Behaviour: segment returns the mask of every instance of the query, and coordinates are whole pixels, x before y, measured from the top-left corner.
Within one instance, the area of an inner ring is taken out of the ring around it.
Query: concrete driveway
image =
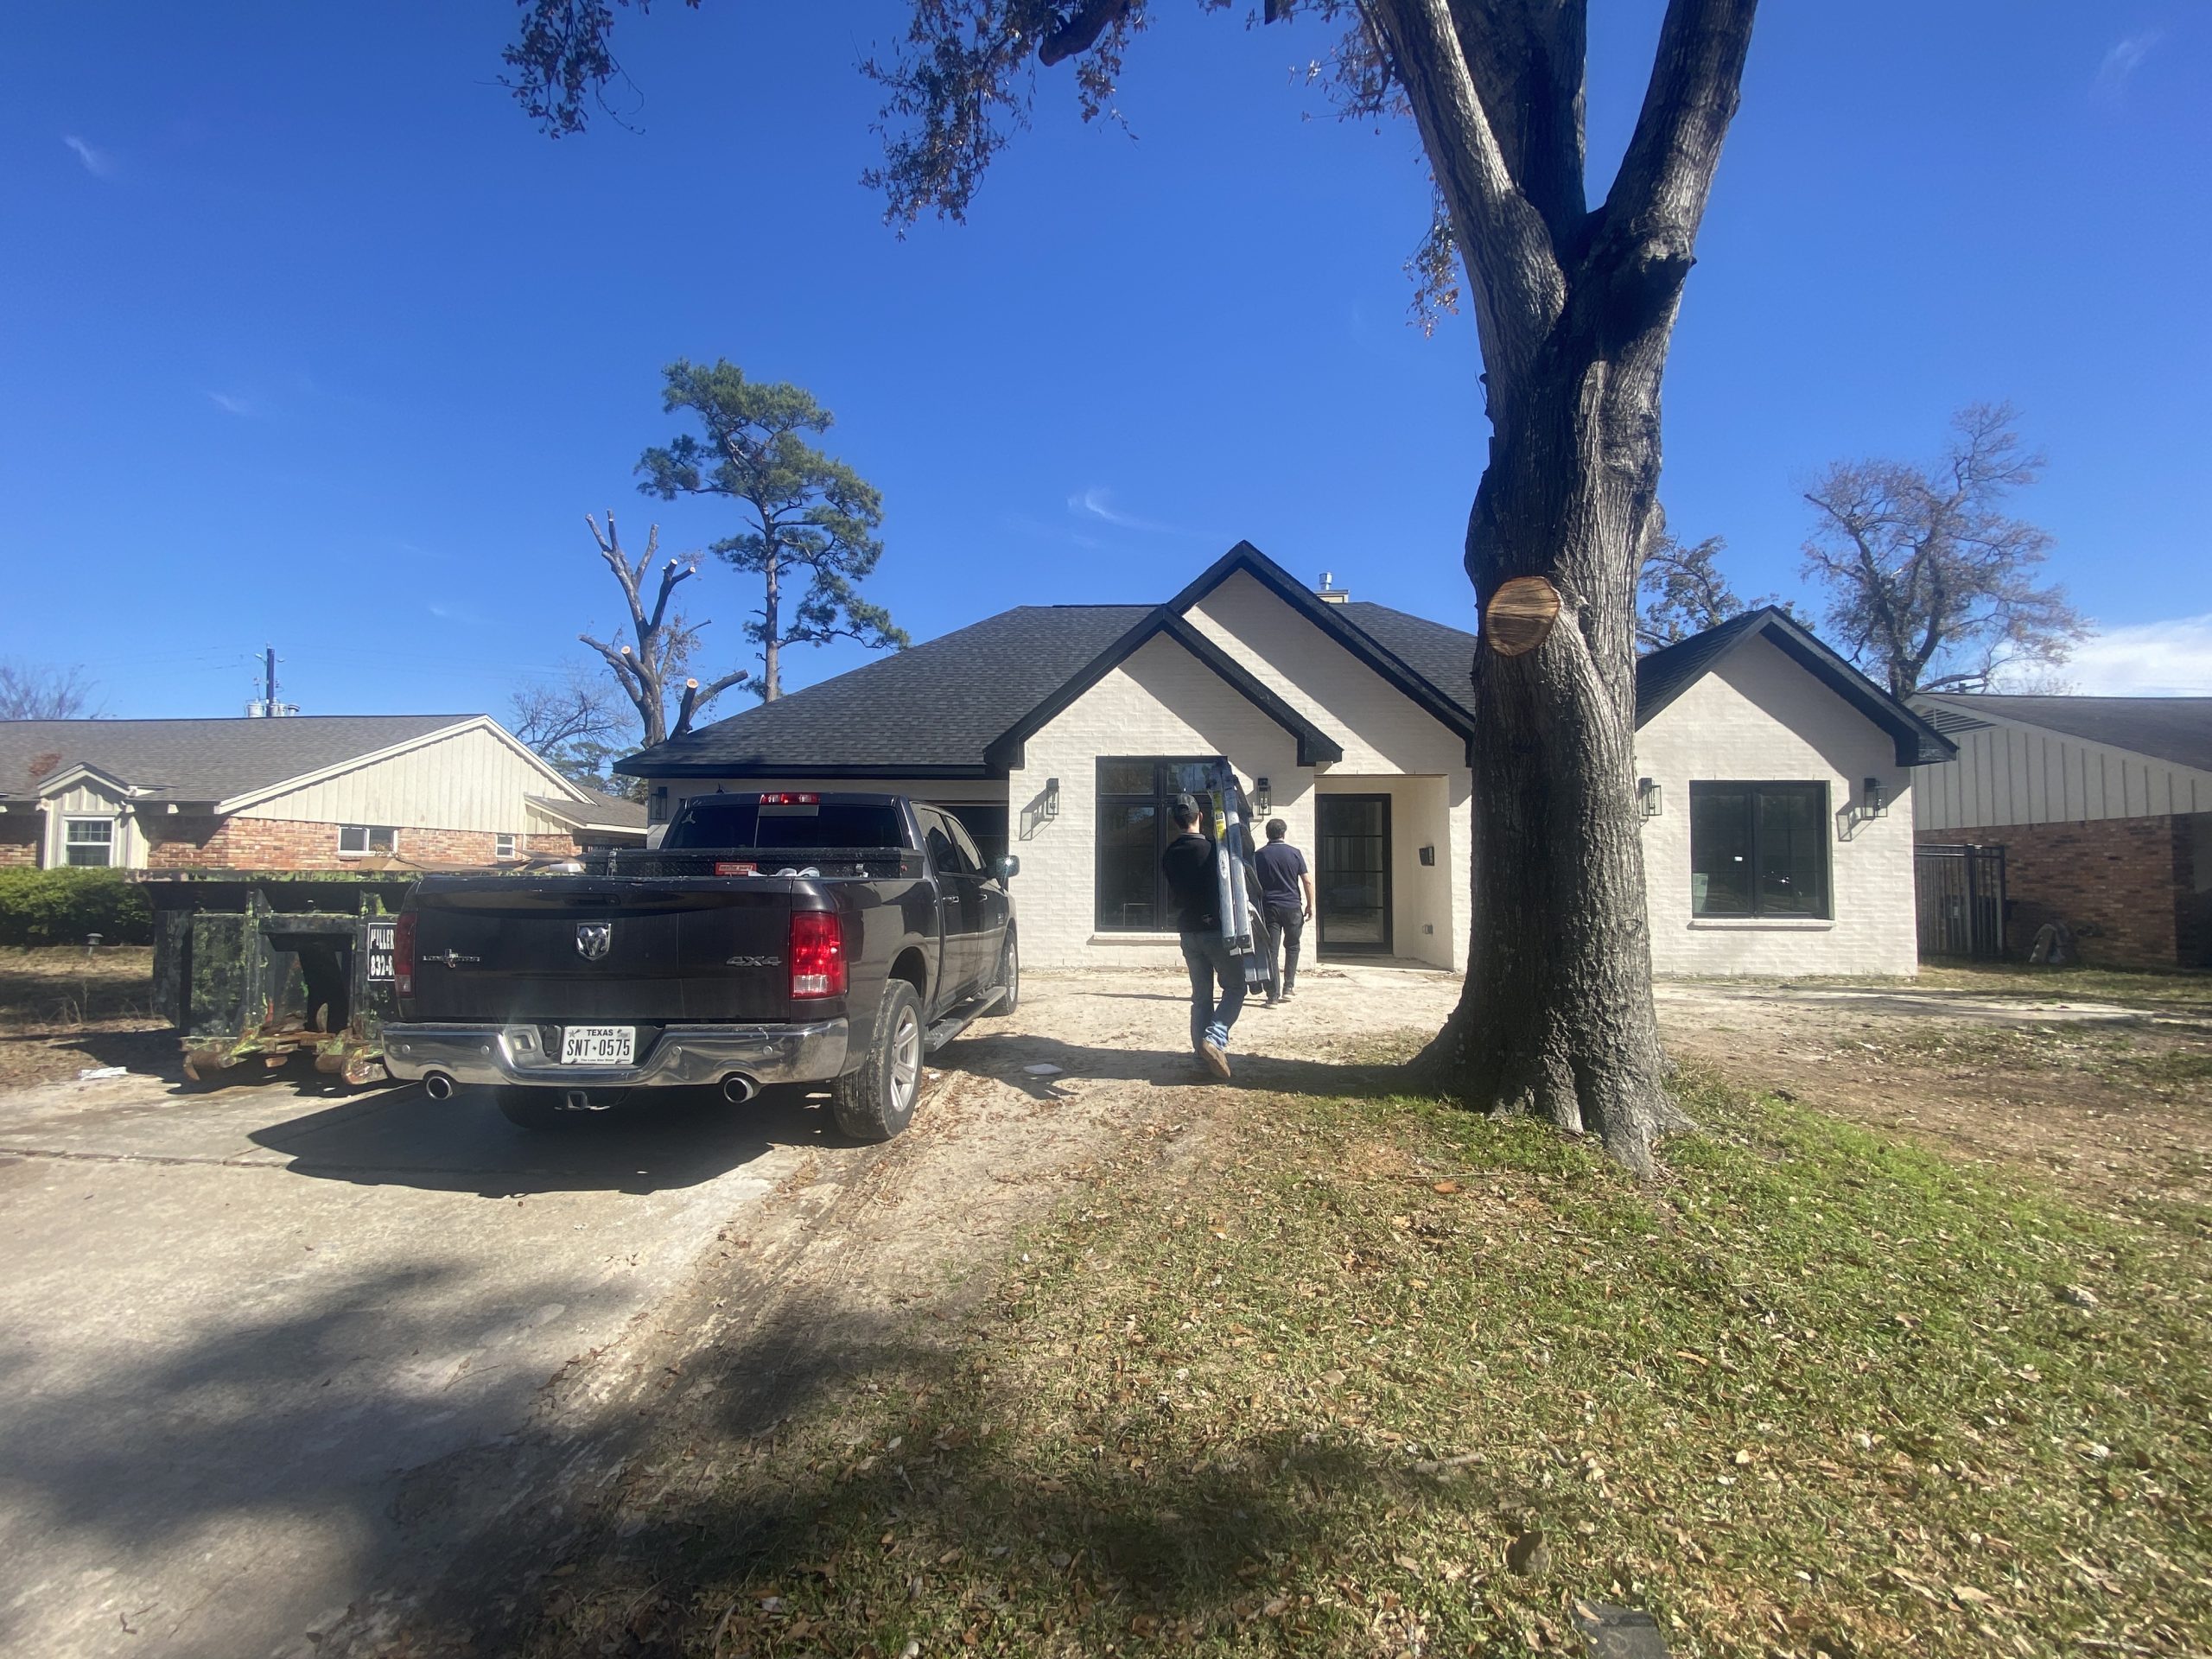
[[[196,1095],[135,1077],[0,1095],[0,1215],[5,1220],[0,1330],[0,1651],[22,1654],[246,1656],[302,1651],[388,1565],[411,1501],[410,1472],[512,1437],[529,1422],[539,1389],[575,1356],[619,1354],[640,1315],[711,1246],[716,1234],[835,1134],[796,1093],[734,1109],[709,1098],[593,1121],[566,1133],[534,1137],[509,1125],[479,1090],[438,1105],[411,1087],[327,1096],[289,1076]]]

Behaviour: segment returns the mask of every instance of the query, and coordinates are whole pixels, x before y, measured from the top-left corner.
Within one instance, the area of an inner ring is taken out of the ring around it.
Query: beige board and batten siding
[[[1923,832],[2212,813],[2212,773],[2078,738],[1998,720],[1980,728],[1957,728],[1946,732],[1960,750],[1955,760],[1916,768],[1915,805],[1918,827]]]
[[[234,816],[251,818],[527,835],[541,829],[526,804],[526,796],[563,794],[568,787],[525,750],[487,721],[465,726],[396,753],[363,758],[325,776],[242,805]]]
[[[138,830],[126,798],[86,779],[67,787],[45,801],[44,864],[48,868],[67,865],[67,821],[71,817],[101,818],[113,823],[110,863],[112,868],[143,868],[148,861],[144,837]]]
[[[1745,642],[1647,722],[1637,734],[1637,772],[1662,785],[1662,812],[1642,823],[1654,970],[1674,975],[1910,975],[1917,972],[1911,771],[1897,764],[1895,740],[1767,641]],[[1826,783],[1828,795],[1829,919],[1701,918],[1692,916],[1690,784],[1697,781]],[[1885,817],[1863,819],[1852,811],[1869,776],[1877,779],[1888,806]]]

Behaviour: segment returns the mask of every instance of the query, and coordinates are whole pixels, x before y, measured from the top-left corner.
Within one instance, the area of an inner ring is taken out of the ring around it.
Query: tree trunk
[[[765,569],[763,702],[773,702],[780,697],[779,649],[780,645],[779,589],[780,564],[772,541]]]
[[[1486,627],[1472,673],[1478,725],[1472,755],[1471,935],[1463,1001],[1424,1058],[1444,1090],[1478,1109],[1538,1114],[1570,1133],[1595,1132],[1613,1158],[1640,1175],[1651,1173],[1655,1138],[1685,1121],[1668,1098],[1650,988],[1650,954],[1634,759],[1636,580],[1654,518],[1659,461],[1657,385],[1673,306],[1660,326],[1606,352],[1597,327],[1578,329],[1572,307],[1497,426],[1469,528],[1465,563],[1482,606],[1508,578],[1542,575],[1560,592],[1560,614],[1543,644],[1519,657],[1499,654]]]

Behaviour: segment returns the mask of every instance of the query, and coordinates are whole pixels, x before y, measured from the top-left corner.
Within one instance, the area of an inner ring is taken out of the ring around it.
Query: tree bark
[[[764,627],[763,647],[764,671],[763,702],[772,702],[780,698],[780,604],[779,586],[780,563],[771,532],[768,560],[765,570]]]
[[[1668,1097],[1650,987],[1650,948],[1634,772],[1636,585],[1656,523],[1660,451],[1659,391],[1673,326],[1722,138],[1734,111],[1756,0],[1670,0],[1644,104],[1611,192],[1595,213],[1582,207],[1581,0],[1363,0],[1413,111],[1471,280],[1493,439],[1466,536],[1465,567],[1484,611],[1505,581],[1541,576],[1560,593],[1560,613],[1540,645],[1515,656],[1496,651],[1487,621],[1473,667],[1471,933],[1463,1000],[1422,1060],[1442,1090],[1478,1109],[1539,1114],[1569,1133],[1594,1133],[1616,1160],[1641,1176],[1653,1173],[1656,1138],[1684,1120]]]
[[[1636,575],[1654,520],[1659,451],[1656,372],[1636,373],[1603,354],[1597,340],[1554,339],[1558,372],[1535,376],[1497,430],[1471,520],[1465,563],[1482,605],[1510,577],[1542,575],[1560,592],[1560,620],[1536,650],[1510,658],[1493,649],[1487,627],[1472,671],[1478,735],[1472,746],[1471,931],[1464,997],[1426,1058],[1446,1091],[1478,1109],[1541,1116],[1568,1133],[1596,1133],[1615,1160],[1641,1175],[1652,1173],[1655,1140],[1684,1121],[1668,1098],[1650,988],[1650,951],[1634,753]]]

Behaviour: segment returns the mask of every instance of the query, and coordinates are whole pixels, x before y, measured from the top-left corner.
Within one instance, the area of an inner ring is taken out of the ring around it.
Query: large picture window
[[[65,821],[65,860],[68,866],[108,868],[114,861],[115,820],[106,817],[71,817]]]
[[[1694,917],[1832,918],[1829,873],[1827,788],[1824,783],[1694,782],[1690,785],[1692,913]]]
[[[1097,763],[1096,929],[1100,931],[1152,932],[1173,931],[1176,912],[1160,869],[1160,856],[1173,833],[1169,810],[1179,795],[1200,793],[1206,788],[1211,761],[1202,759],[1140,757],[1101,759]]]

